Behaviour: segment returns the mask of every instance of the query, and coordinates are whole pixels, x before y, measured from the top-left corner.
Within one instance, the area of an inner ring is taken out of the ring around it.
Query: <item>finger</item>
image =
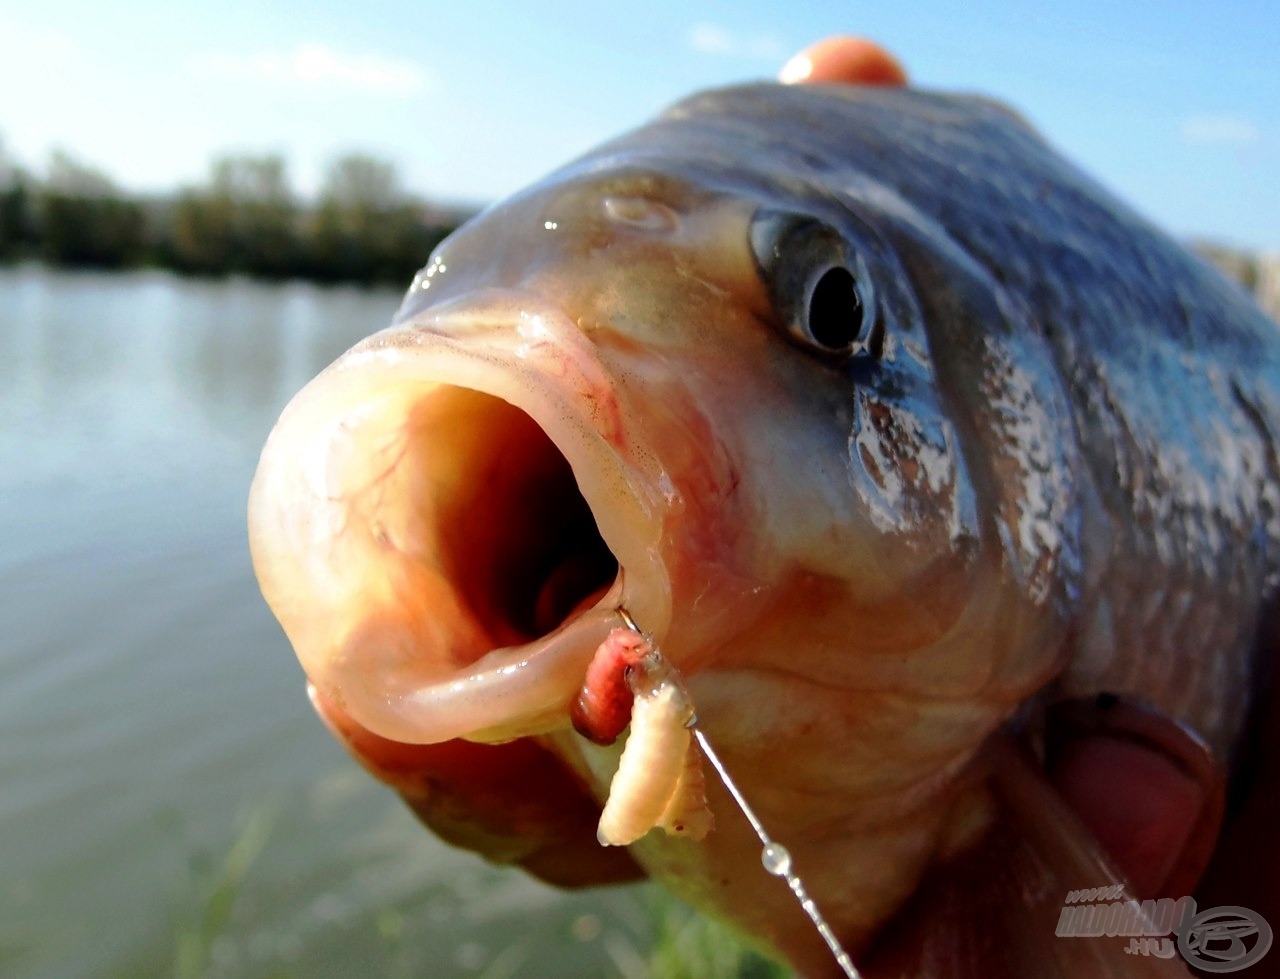
[[[1280,825],[1280,684],[1273,679],[1274,660],[1270,663],[1261,662],[1255,676],[1259,701],[1238,760],[1236,782],[1231,789],[1231,811],[1223,830],[1222,839],[1197,897],[1204,908],[1219,905],[1244,906],[1264,917],[1274,928],[1280,928],[1280,888],[1275,884],[1280,877],[1280,841],[1277,830]]]
[[[813,83],[839,83],[896,86],[905,86],[908,81],[906,72],[898,60],[871,40],[849,36],[839,36],[822,40],[808,47],[788,61],[779,75],[779,80],[786,84]]]
[[[1049,771],[1052,782],[1105,849],[1139,897],[1178,896],[1191,892],[1208,862],[1221,825],[1226,778],[1206,746],[1185,728],[1159,713],[1109,696],[1060,706],[1050,714]]]
[[[1017,738],[1001,732],[989,741],[973,772],[988,786],[991,826],[977,841],[931,865],[910,900],[858,965],[866,979],[910,979],[921,976],[945,976],[949,979],[1016,979],[1027,976],[1088,976],[1095,979],[1189,979],[1181,960],[1164,960],[1158,954],[1135,959],[1119,954],[1115,943],[1071,940],[1076,931],[1067,914],[1070,891],[1086,886],[1106,890],[1127,882],[1092,832],[1065,803],[1061,793],[1045,779],[1040,760]]]

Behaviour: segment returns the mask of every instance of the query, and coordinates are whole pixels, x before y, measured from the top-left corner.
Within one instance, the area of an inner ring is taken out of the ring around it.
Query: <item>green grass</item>
[[[654,901],[655,939],[648,957],[646,974],[654,979],[785,979],[791,975],[790,971],[763,956],[749,946],[729,927],[699,914],[663,891]]]
[[[227,931],[235,903],[244,886],[248,873],[269,839],[278,816],[275,806],[261,805],[250,810],[242,820],[228,849],[219,861],[207,863],[193,857],[190,862],[192,886],[197,896],[197,911],[178,923],[175,936],[174,979],[199,979],[207,973],[214,944]]]
[[[598,920],[601,977],[615,975],[622,979],[784,979],[792,973],[756,952],[728,927],[705,917],[658,887],[638,890],[634,917]],[[175,979],[198,979],[216,972],[215,951],[236,932],[235,907],[251,885],[250,873],[268,843],[281,815],[279,806],[263,803],[244,811],[224,851],[188,850],[187,911],[180,916],[173,931],[172,974]],[[387,977],[416,975],[422,963],[412,922],[414,912],[391,905],[372,913],[362,926],[374,933],[372,970]],[[477,979],[520,979],[529,951],[528,942],[514,937],[509,946],[501,949],[476,973]],[[271,979],[297,979],[296,969],[283,964],[270,971]]]

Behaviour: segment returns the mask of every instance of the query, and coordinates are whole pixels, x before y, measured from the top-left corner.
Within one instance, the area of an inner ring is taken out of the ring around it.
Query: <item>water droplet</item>
[[[578,916],[571,924],[571,934],[578,940],[584,942],[590,942],[599,936],[603,928],[601,919],[593,914],[585,914]]]
[[[768,873],[778,876],[788,876],[791,872],[791,856],[788,850],[780,844],[770,843],[763,848],[761,856],[762,864]]]

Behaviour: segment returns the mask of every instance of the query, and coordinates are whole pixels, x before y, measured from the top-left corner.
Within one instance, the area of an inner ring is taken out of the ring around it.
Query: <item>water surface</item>
[[[280,408],[303,383],[358,338],[389,321],[398,293],[240,282],[200,283],[160,274],[92,275],[0,268],[0,922],[0,974],[9,977],[465,975],[607,975],[630,972],[651,931],[646,892],[626,889],[567,895],[439,844],[384,790],[355,767],[310,713],[296,661],[256,590],[245,541],[245,497],[260,446]]]

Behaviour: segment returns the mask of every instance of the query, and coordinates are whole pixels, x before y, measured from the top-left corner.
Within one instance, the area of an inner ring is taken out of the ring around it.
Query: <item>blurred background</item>
[[[1223,2],[957,4],[655,3],[618,10],[601,4],[226,2],[215,5],[0,0],[0,974],[8,977],[267,976],[752,975],[759,961],[700,937],[684,910],[644,887],[565,895],[439,844],[343,754],[308,711],[300,669],[255,588],[245,543],[244,501],[260,445],[286,399],[351,343],[388,322],[403,287],[438,239],[467,215],[699,87],[770,76],[803,45],[831,33],[862,32],[897,52],[920,85],[987,92],[1013,103],[1074,158],[1167,229],[1205,250],[1280,308],[1280,76],[1274,61],[1280,9],[1266,0]]]

